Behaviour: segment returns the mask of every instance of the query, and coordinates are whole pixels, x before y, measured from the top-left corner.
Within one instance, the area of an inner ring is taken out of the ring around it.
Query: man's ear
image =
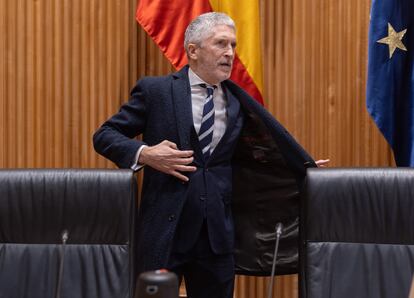
[[[197,60],[198,56],[198,48],[196,44],[190,43],[189,43],[187,47],[187,51],[188,57],[192,60]]]

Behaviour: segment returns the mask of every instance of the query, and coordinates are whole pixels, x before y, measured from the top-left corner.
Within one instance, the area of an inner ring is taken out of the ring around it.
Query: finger
[[[173,149],[177,149],[177,145],[174,143],[170,141],[166,140],[165,139],[162,143]]]
[[[177,165],[173,168],[177,171],[188,172],[193,172],[197,170],[197,168],[193,166]]]
[[[182,181],[187,182],[189,181],[189,178],[185,176],[178,172],[174,171],[169,173],[171,174],[169,175],[171,175],[177,178]]]
[[[194,152],[191,150],[176,150],[175,155],[177,157],[183,158],[188,157],[189,157],[193,156]]]
[[[324,160],[318,160],[314,163],[319,164],[325,164],[330,162],[330,160],[328,159]]]
[[[327,159],[325,160],[321,160],[315,161],[316,165],[319,167],[326,167],[330,161],[331,160]]]
[[[188,157],[190,158],[176,158],[171,160],[171,161],[173,164],[182,165],[187,165],[193,162],[194,158],[192,157]]]

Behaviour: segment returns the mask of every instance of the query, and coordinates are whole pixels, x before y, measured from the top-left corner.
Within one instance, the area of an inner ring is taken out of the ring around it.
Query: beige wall
[[[100,123],[118,109],[119,105],[127,99],[130,87],[141,75],[155,75],[168,73],[171,68],[159,51],[134,21],[135,0],[13,0],[0,0],[0,168],[25,167],[114,167],[109,162],[95,154],[91,142],[91,135]],[[393,164],[391,152],[366,112],[365,95],[369,1],[349,0],[261,0],[265,88],[264,95],[267,107],[315,158],[330,157],[333,166],[388,166]],[[265,297],[267,281],[263,278],[243,278],[237,280],[237,297]],[[278,297],[297,297],[296,277],[281,277],[276,284]]]

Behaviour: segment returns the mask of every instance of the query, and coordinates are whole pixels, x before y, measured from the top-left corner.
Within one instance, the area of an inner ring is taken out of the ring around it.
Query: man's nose
[[[235,51],[234,47],[230,44],[231,45],[228,45],[225,52],[225,56],[228,57],[233,58],[235,53]]]

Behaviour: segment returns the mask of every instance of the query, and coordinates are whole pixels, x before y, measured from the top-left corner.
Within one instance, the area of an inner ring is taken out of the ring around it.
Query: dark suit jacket
[[[194,151],[194,164],[198,169],[194,172],[188,174],[189,180],[185,197],[185,202],[179,217],[178,226],[175,233],[175,240],[173,246],[174,252],[181,253],[186,253],[193,247],[197,239],[203,223],[206,222],[208,228],[207,229],[212,250],[218,254],[232,253],[234,248],[234,228],[230,203],[232,194],[232,167],[231,163],[234,150],[236,146],[243,124],[243,117],[238,100],[223,86],[227,101],[226,112],[227,110],[227,126],[225,134],[222,137],[208,160],[204,159],[199,143],[197,134],[194,128],[192,116],[186,125],[190,128],[190,141],[191,147]]]
[[[265,275],[271,270],[271,256],[275,239],[274,224],[282,220],[287,229],[280,245],[279,273],[292,273],[297,271],[299,191],[305,173],[306,163],[313,165],[313,160],[269,113],[239,87],[229,80],[222,83],[228,100],[228,126],[225,134],[208,161],[203,161],[195,139],[192,118],[190,90],[187,66],[178,72],[164,77],[149,77],[141,79],[132,91],[130,101],[121,107],[119,112],[104,123],[94,136],[95,150],[123,168],[129,168],[139,147],[144,144],[154,145],[166,140],[176,143],[179,149],[191,149],[195,151],[195,164],[198,170],[190,175],[190,183],[183,183],[174,177],[146,167],[144,177],[138,227],[138,272],[166,267],[178,223],[187,200],[196,198],[208,193],[208,202],[215,202],[208,212],[212,212],[211,216],[207,216],[209,226],[214,227],[209,235],[213,250],[219,253],[232,252],[235,233],[235,253],[238,273]],[[234,234],[230,208],[231,199],[233,203],[236,227]],[[144,135],[142,141],[133,138],[140,134]],[[194,217],[194,226],[199,225],[198,217]]]

